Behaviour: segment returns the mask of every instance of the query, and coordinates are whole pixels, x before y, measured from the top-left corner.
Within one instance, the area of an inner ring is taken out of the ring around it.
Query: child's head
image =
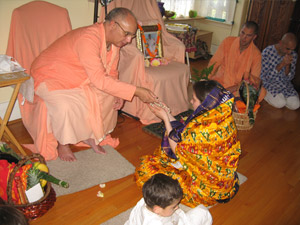
[[[196,110],[199,105],[205,100],[208,95],[219,83],[213,80],[202,80],[204,81],[199,81],[194,84],[193,87],[193,97],[191,101],[194,110]]]
[[[149,209],[155,213],[161,216],[167,217],[172,215],[176,210],[183,196],[183,192],[178,181],[173,179],[166,175],[160,173],[152,176],[143,186],[143,196],[146,204]]]
[[[23,213],[14,207],[9,205],[0,205],[0,224],[11,225],[27,225],[29,224],[26,218]]]

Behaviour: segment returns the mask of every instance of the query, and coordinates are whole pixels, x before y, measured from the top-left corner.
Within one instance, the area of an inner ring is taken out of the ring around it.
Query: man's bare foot
[[[94,153],[102,154],[106,154],[106,153],[105,149],[101,146],[100,145],[96,145],[94,140],[93,139],[89,139],[85,141],[82,141],[92,147],[92,149],[96,152]]]
[[[64,145],[58,144],[58,155],[61,160],[66,161],[70,161],[68,162],[75,161],[77,160],[75,156],[71,150],[69,145]]]

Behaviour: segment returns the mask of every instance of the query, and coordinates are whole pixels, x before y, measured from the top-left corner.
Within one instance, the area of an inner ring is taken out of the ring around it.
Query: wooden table
[[[0,140],[1,140],[3,136],[4,136],[14,144],[15,144],[19,151],[25,156],[26,156],[26,154],[24,150],[7,126],[8,121],[19,92],[20,87],[22,83],[30,78],[30,76],[24,72],[22,71],[23,72],[8,73],[4,74],[0,74],[0,87],[4,87],[12,85],[15,85],[14,90],[11,97],[3,119],[0,116]]]

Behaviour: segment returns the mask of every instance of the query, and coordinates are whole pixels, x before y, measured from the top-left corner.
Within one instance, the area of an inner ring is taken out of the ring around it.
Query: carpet
[[[129,209],[118,215],[103,223],[101,224],[104,225],[116,225],[116,224],[120,225],[125,223],[128,219],[130,215],[132,208]],[[240,185],[241,185],[247,181],[247,177],[239,173],[238,172],[238,176],[240,181]],[[191,208],[182,204],[181,203],[179,207],[185,212],[186,212]],[[210,208],[214,206],[211,206],[207,208]],[[238,192],[237,195],[238,197]]]
[[[163,122],[159,122],[161,123],[156,123],[150,124],[146,126],[145,126],[141,129],[144,130],[146,132],[159,138],[162,138],[163,130],[164,132],[165,127]],[[188,110],[186,111],[181,113],[175,116],[175,119],[179,121],[183,119],[181,118],[187,117],[194,111],[192,110]]]
[[[57,160],[47,162],[49,169],[50,174],[56,177],[69,183],[69,188],[64,188],[54,184],[52,184],[57,196],[69,194],[83,190],[92,187],[101,183],[105,183],[109,181],[116,180],[134,173],[135,167],[128,161],[117,151],[110,146],[107,145],[102,147],[104,147],[107,153],[106,155],[101,154],[97,154],[91,149],[86,150],[74,153],[78,161],[73,162],[69,162],[63,161],[58,158]]]

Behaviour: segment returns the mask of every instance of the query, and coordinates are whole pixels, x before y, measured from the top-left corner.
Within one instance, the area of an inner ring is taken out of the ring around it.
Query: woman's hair
[[[8,205],[0,205],[0,225],[27,225],[29,224],[27,219],[26,218],[23,213],[16,208],[12,206]]]
[[[146,205],[152,209],[155,205],[156,205],[164,209],[165,208],[170,205],[176,200],[181,199],[183,195],[183,192],[178,181],[173,179],[170,177],[166,175],[160,173],[154,175],[147,181],[144,183],[142,191],[143,191],[143,195]]]
[[[196,82],[193,86],[193,89],[197,98],[199,99],[201,103],[205,100],[207,96],[213,89],[219,85],[220,85],[217,81],[211,80],[202,80],[204,81],[200,81]]]

